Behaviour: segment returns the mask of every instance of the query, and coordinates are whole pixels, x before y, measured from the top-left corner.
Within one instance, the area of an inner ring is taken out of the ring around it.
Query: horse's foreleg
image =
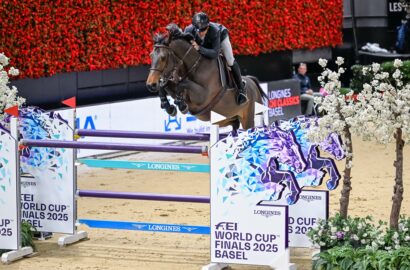
[[[279,171],[277,172],[283,174],[285,180],[283,181],[288,189],[289,189],[290,192],[291,193],[286,195],[286,199],[288,204],[291,205],[297,202],[298,199],[300,194],[301,190],[294,175],[291,171]]]
[[[335,164],[333,160],[328,158],[322,158],[318,157],[317,150],[313,151],[309,155],[309,160],[312,168],[319,169],[323,170],[324,168],[326,170],[330,177],[330,178],[326,183],[328,189],[331,190],[335,189],[338,185],[338,183],[340,179],[340,175]]]
[[[177,112],[176,107],[170,104],[168,98],[167,99],[167,94],[164,88],[160,87],[158,93],[161,103],[161,108],[166,110],[165,111],[170,115],[173,116],[175,116]]]
[[[183,83],[178,84],[178,85],[168,88],[167,89],[168,94],[172,96],[174,99],[174,103],[182,114],[186,114],[188,111],[188,107],[184,99],[185,93],[187,91],[186,88]]]
[[[330,178],[326,183],[327,188],[330,190],[334,190],[338,185],[339,181],[341,177],[336,165],[332,159],[323,159],[323,164],[324,162],[325,167],[328,172],[330,176]]]

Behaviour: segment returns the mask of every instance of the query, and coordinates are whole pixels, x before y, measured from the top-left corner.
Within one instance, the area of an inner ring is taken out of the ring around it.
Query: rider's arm
[[[220,31],[217,31],[216,37],[213,38],[212,48],[208,49],[201,46],[200,45],[199,53],[208,58],[214,59],[217,58],[221,48],[220,35]]]

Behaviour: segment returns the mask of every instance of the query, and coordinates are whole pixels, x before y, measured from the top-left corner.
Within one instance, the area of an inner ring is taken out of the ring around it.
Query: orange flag
[[[18,117],[19,114],[18,105],[11,107],[4,110],[4,112],[14,116],[17,117]]]
[[[62,101],[62,104],[66,105],[72,108],[76,108],[76,97],[74,97],[76,96],[72,97],[68,99]]]

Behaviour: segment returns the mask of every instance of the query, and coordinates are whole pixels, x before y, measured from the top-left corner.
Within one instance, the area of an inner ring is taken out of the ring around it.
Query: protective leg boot
[[[243,82],[240,69],[239,64],[235,61],[232,67],[233,74],[235,81],[236,84],[238,88],[237,101],[238,105],[240,105],[246,102],[247,102],[248,99],[246,94],[246,90],[244,86],[244,82]]]

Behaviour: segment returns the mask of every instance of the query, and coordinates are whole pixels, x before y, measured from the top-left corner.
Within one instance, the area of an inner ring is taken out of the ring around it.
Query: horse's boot
[[[239,65],[235,60],[234,63],[232,67],[231,67],[233,72],[233,76],[238,89],[237,100],[238,105],[240,105],[246,102],[247,102],[248,98],[247,97],[245,85],[243,80],[242,79],[241,73]]]

